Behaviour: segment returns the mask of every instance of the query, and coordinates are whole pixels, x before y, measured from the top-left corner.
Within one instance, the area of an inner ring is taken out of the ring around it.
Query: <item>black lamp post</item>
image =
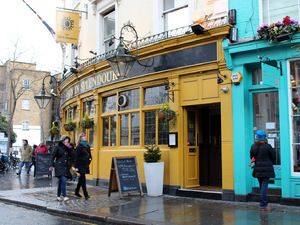
[[[120,43],[116,50],[116,51],[115,55],[107,59],[108,62],[114,72],[118,78],[125,78],[128,74],[132,68],[133,64],[137,61],[138,61],[138,45],[137,40],[138,42],[138,36],[136,31],[134,27],[128,24],[126,24],[121,28],[120,35]],[[122,32],[125,27],[130,27],[134,32],[136,40],[135,39],[136,45],[136,54],[135,56],[129,51],[124,42],[124,39],[122,35]]]
[[[45,92],[45,86],[44,82],[45,78],[50,76],[52,80],[53,77],[56,81],[55,77],[54,77],[50,75],[46,75],[43,79],[42,85],[42,89],[40,94],[39,95],[35,95],[34,98],[38,105],[40,109],[45,109],[49,103],[52,98],[52,96],[51,95],[47,95]]]

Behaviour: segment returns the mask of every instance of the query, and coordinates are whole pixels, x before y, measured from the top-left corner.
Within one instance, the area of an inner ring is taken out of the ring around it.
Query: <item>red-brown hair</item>
[[[257,145],[261,145],[268,144],[268,140],[267,139],[261,140],[255,139],[255,144]]]

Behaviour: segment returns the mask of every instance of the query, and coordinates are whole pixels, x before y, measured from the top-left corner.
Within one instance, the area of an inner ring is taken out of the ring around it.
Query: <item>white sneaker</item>
[[[57,201],[61,202],[62,200],[62,198],[61,197],[57,197]]]
[[[69,198],[68,197],[64,197],[63,200],[65,202],[69,200]]]

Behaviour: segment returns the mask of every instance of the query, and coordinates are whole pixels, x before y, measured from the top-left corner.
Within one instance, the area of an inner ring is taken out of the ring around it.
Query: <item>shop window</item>
[[[67,123],[68,119],[68,110],[65,110],[65,123]]]
[[[73,118],[74,120],[78,118],[78,108],[79,107],[75,106],[73,108]]]
[[[104,16],[104,38],[105,52],[107,52],[115,49],[115,44],[111,42],[111,39],[114,37],[115,33],[115,12],[114,10]]]
[[[164,19],[164,23],[165,31],[171,30],[174,29],[181,27],[187,26],[189,23],[188,2],[190,1],[186,0],[164,0],[164,13],[163,11]]]
[[[95,131],[91,130],[89,132],[89,144],[92,149],[94,146],[94,132]]]
[[[116,116],[112,116],[114,117],[109,117],[103,118],[103,146],[116,146]]]
[[[155,112],[145,112],[145,131],[144,135],[145,139],[145,145],[149,145],[150,143],[151,138],[154,142],[155,144],[156,123],[156,117]]]
[[[163,127],[164,123],[163,121],[159,120],[158,121],[158,145],[167,145],[168,143],[169,130],[168,127],[164,129]]]
[[[293,172],[300,172],[300,99],[299,95],[300,89],[300,61],[293,61],[291,62],[290,63],[290,70],[291,92],[291,100],[292,98],[291,104],[292,116],[291,114],[292,122],[293,135],[292,144],[292,154]]]
[[[258,85],[263,84],[262,81],[262,72],[261,68],[256,68],[252,69],[252,85]]]
[[[103,107],[102,105],[102,112],[105,113],[109,112],[116,111],[117,107],[116,109],[117,98],[116,95],[112,95],[114,96],[105,97],[103,98],[102,103]]]
[[[95,114],[95,101],[93,101],[95,100],[91,101],[87,104],[89,104],[89,109],[88,107],[89,111],[89,115],[92,116]]]
[[[163,104],[167,98],[166,95],[168,95],[168,91],[165,90],[165,86],[157,86],[155,87],[145,88],[144,91],[144,106],[148,106],[155,105]]]
[[[140,143],[140,114],[138,113],[132,113],[131,116],[131,145],[139,145]]]
[[[125,115],[121,115],[121,125],[120,123],[121,128],[120,137],[121,135],[120,139],[121,138],[120,142],[121,146],[125,146],[129,144],[129,114],[123,114]]]
[[[262,8],[261,9],[262,19],[263,21],[259,24],[265,23],[269,24],[276,23],[279,21],[282,22],[282,19],[288,15],[290,18],[298,21],[299,19],[299,5],[298,0],[283,0],[279,1],[275,0],[261,0],[261,4]]]
[[[119,93],[119,96],[124,96],[126,99],[126,104],[123,106],[119,106],[119,111],[122,111],[132,109],[136,109],[140,107],[140,90],[138,89],[133,89],[135,90],[131,90],[122,92]]]

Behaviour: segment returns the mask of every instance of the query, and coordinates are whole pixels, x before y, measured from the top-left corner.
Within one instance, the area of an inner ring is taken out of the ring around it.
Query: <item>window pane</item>
[[[65,123],[67,123],[68,119],[68,110],[65,110]]]
[[[171,9],[176,8],[181,6],[186,5],[188,4],[188,0],[164,0],[164,9],[165,11]]]
[[[89,107],[89,115],[91,115],[91,116],[95,114],[95,101],[92,101],[88,104],[90,104]]]
[[[77,119],[78,117],[78,107],[76,106],[74,106],[73,111],[73,119]]]
[[[109,118],[103,118],[103,146],[109,146]]]
[[[161,145],[168,144],[168,143],[169,127],[168,127],[164,129],[163,127],[164,121],[158,120],[158,144]]]
[[[188,19],[189,17],[188,12],[188,8],[187,7],[174,11],[170,12],[166,14],[165,15],[165,31],[172,30],[181,27],[187,26],[189,23]]]
[[[144,91],[144,106],[157,105],[162,104],[166,101],[164,100],[168,100],[168,97],[164,95],[168,95],[168,91],[166,91],[164,86],[156,86],[158,87],[145,88]]]
[[[115,11],[112,12],[108,14],[104,17],[104,39],[106,39],[110,37],[111,36],[115,35]]]
[[[191,111],[188,111],[188,140],[190,146],[195,146],[196,144],[196,132],[195,128],[196,130],[195,112]]]
[[[300,86],[300,61],[294,61],[290,63],[290,67],[291,81],[294,80],[295,82],[296,83],[292,86]]]
[[[116,101],[117,99],[115,94],[114,96],[104,97],[102,101],[103,105],[102,109],[103,113],[114,111],[116,111]]]
[[[120,140],[121,146],[128,145],[129,143],[128,139],[129,137],[129,114],[124,114],[126,115],[121,115],[121,142]]]
[[[110,118],[111,120],[110,134],[111,140],[110,139],[111,146],[116,146],[116,116]]]
[[[140,143],[140,136],[139,138],[140,132],[140,114],[138,113],[135,113],[131,114],[131,145],[139,145]]]
[[[119,92],[121,93],[118,95],[122,95],[126,96],[127,100],[127,102],[126,106],[122,107],[119,107],[119,110],[122,111],[132,109],[136,109],[140,107],[140,91],[139,89],[136,89],[127,91],[123,92]]]
[[[155,140],[156,124],[156,116],[155,112],[145,112],[145,138],[144,142],[145,145],[149,145],[151,143],[148,141],[152,138],[155,144]]]
[[[89,144],[92,149],[94,146],[94,142],[93,144],[94,140],[94,132],[95,131],[91,130],[89,132]]]
[[[252,85],[260,85],[262,81],[262,73],[261,68],[254,68],[256,69],[252,69]]]
[[[83,118],[87,112],[87,102],[83,102]]]

